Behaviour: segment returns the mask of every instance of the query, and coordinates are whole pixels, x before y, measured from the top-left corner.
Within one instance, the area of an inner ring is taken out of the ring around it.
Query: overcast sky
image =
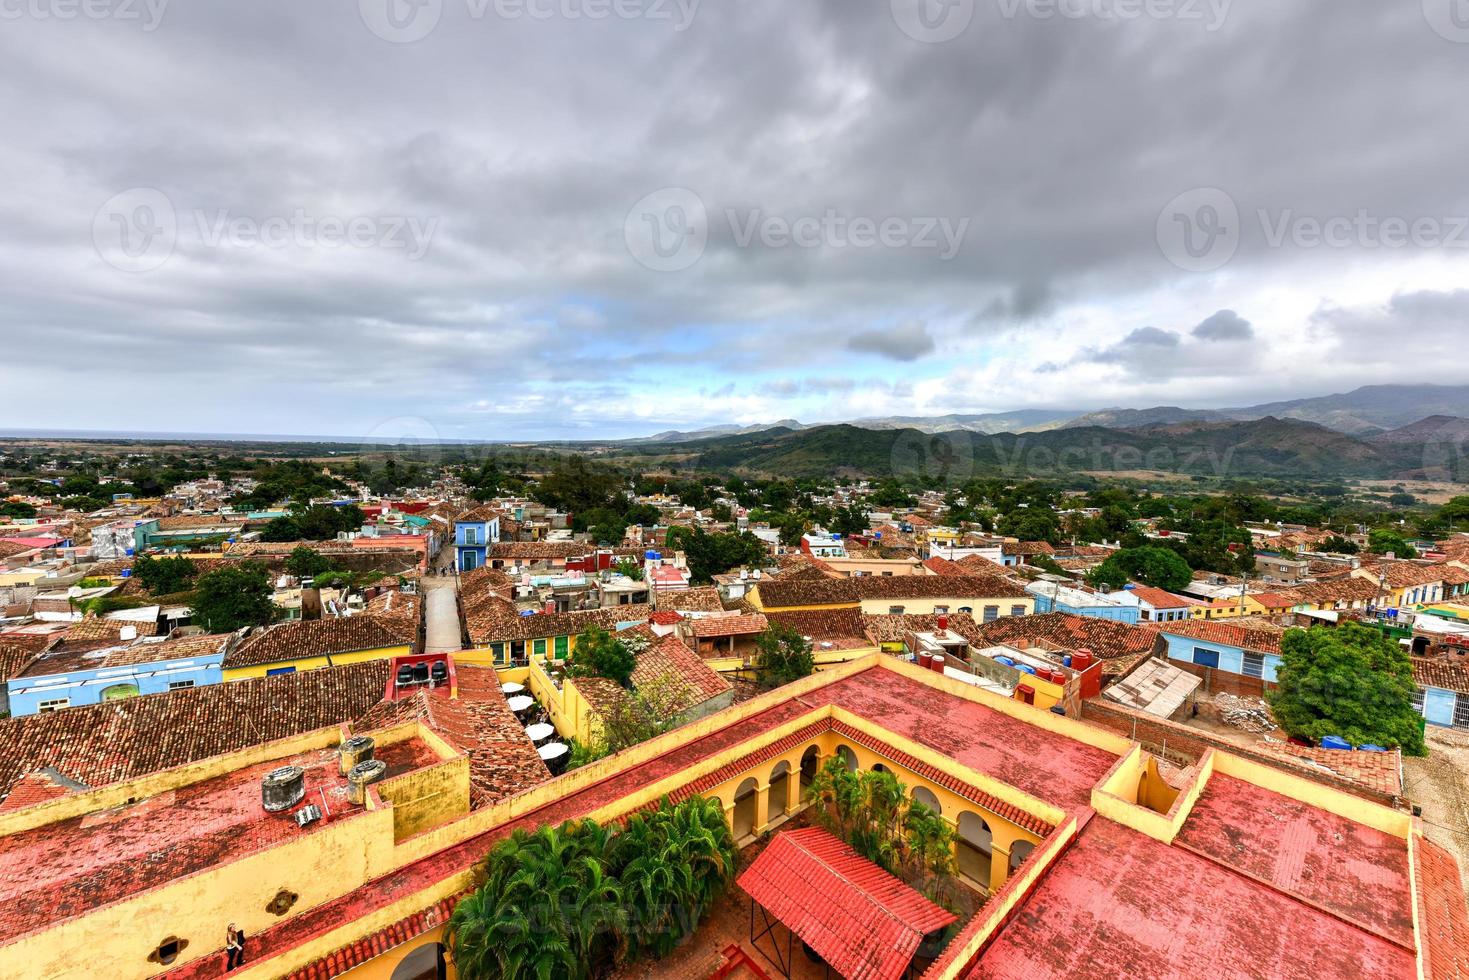
[[[501,439],[624,436],[714,423],[1169,404],[1215,408],[1328,393],[1384,381],[1462,382],[1469,328],[1469,12],[1459,0],[411,0],[0,0],[0,332],[0,426]]]

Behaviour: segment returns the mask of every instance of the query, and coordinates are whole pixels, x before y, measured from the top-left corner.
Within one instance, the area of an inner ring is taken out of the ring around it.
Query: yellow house
[[[810,579],[787,581],[773,580],[761,582],[748,595],[750,603],[761,612],[854,608],[865,614],[912,614],[969,613],[986,622],[1004,616],[1021,616],[1034,614],[1034,598],[1019,585],[1001,576],[955,576],[925,575],[884,578]]]
[[[513,607],[497,608],[485,615],[469,614],[468,632],[476,650],[489,652],[491,663],[498,667],[522,666],[531,658],[565,660],[575,648],[576,638],[592,626],[612,631],[647,621],[653,610],[648,604],[631,604],[606,608],[558,613],[515,614]]]
[[[1379,606],[1387,608],[1407,608],[1440,601],[1443,597],[1443,589],[1446,571],[1443,566],[1423,565],[1406,561],[1386,562],[1375,568],[1362,567],[1352,571],[1352,577],[1367,581],[1377,586],[1381,595]]]
[[[344,618],[288,622],[262,629],[247,637],[223,660],[223,679],[229,681],[379,660],[388,660],[413,653],[416,642],[416,631],[409,620],[367,615]]]

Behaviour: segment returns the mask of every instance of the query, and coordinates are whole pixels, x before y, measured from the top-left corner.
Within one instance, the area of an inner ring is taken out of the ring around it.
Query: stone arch
[[[1012,875],[1035,849],[1036,844],[1025,840],[1017,840],[1011,844],[1009,863],[1009,871]]]
[[[881,763],[877,763],[872,766],[872,772],[882,772],[892,775],[892,771],[885,765]]]
[[[942,814],[942,806],[936,795],[926,787],[920,786],[914,786],[911,792],[913,800],[924,805],[937,814]]]
[[[755,777],[748,777],[740,783],[734,794],[732,816],[732,834],[737,841],[749,836],[753,836],[756,819],[758,785]]]
[[[767,819],[772,821],[788,812],[789,794],[792,776],[791,766],[788,761],[782,760],[773,767],[768,780],[768,814]]]
[[[816,775],[820,765],[820,754],[819,747],[814,744],[807,747],[803,752],[799,761],[799,777],[802,788],[810,784]]]
[[[980,815],[972,811],[962,811],[959,816],[955,840],[957,865],[961,875],[988,891],[991,879],[992,849],[992,834],[990,826]]]
[[[446,949],[442,943],[434,942],[418,946],[402,958],[391,974],[391,980],[444,980],[447,975],[446,964]]]

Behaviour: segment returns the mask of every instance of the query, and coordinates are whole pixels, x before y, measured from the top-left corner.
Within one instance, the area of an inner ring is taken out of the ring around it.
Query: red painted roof
[[[1416,850],[1419,886],[1418,891],[1418,908],[1421,938],[1426,948],[1426,975],[1432,980],[1469,980],[1469,915],[1466,911],[1457,864],[1452,855],[1426,838],[1419,838]]]
[[[691,625],[692,634],[697,637],[717,637],[761,633],[768,627],[768,621],[765,616],[757,614],[745,615],[711,617],[695,620]]]
[[[743,890],[817,952],[836,972],[850,980],[880,980],[902,976],[924,936],[957,920],[955,916],[931,902],[897,878],[857,854],[849,845],[823,829],[813,827],[778,834],[737,881]]]
[[[967,975],[968,980],[1109,980],[1120,977],[1303,980],[1330,978],[1414,978],[1414,952],[1186,848],[1170,846],[1105,819],[1096,817],[1058,860]]]

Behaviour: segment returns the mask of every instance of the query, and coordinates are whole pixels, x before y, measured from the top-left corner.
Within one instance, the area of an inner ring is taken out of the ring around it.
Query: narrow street
[[[457,578],[450,576],[426,576],[421,580],[424,593],[426,624],[425,653],[456,652],[462,648],[462,634],[457,601]]]

